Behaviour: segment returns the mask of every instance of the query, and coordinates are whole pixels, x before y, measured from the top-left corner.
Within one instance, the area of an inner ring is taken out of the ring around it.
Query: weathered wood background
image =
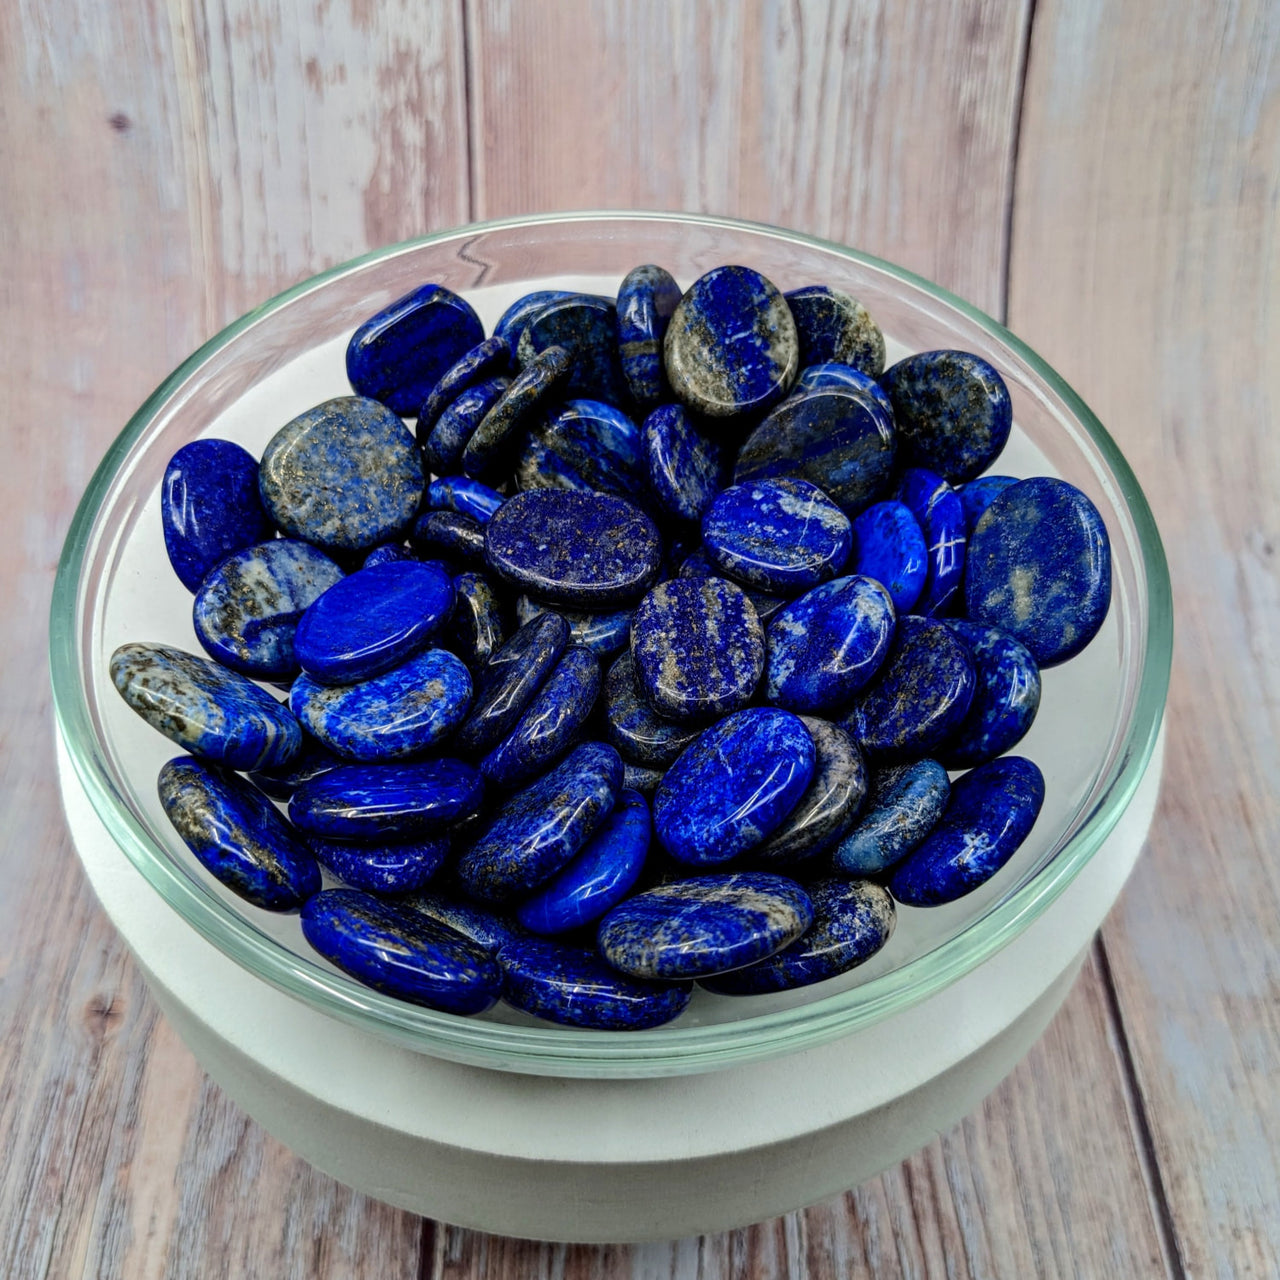
[[[1265,0],[1026,0],[707,2],[692,0],[310,0],[11,1],[0,7],[0,636],[0,1274],[6,1277],[602,1277],[669,1278],[892,1276],[1280,1276],[1280,750],[1280,421],[1280,11]],[[496,1240],[426,1222],[356,1197],[281,1149],[211,1086],[155,1009],[77,870],[53,791],[44,622],[55,559],[74,504],[102,450],[160,376],[223,323],[292,282],[371,246],[481,217],[593,205],[705,210],[774,221],[860,246],[935,278],[1001,317],[1055,363],[1108,423],[1148,488],[1172,561],[1179,618],[1165,792],[1147,852],[1067,1004],[1042,1042],[976,1114],[898,1168],[837,1200],[734,1234],[643,1248],[562,1248]]]

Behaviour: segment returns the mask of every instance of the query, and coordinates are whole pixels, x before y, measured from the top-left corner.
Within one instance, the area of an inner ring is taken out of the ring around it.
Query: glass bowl
[[[1152,751],[1166,698],[1172,639],[1171,589],[1159,536],[1137,481],[1107,432],[1074,392],[1041,358],[992,319],[912,273],[840,246],[772,227],[700,216],[616,212],[565,214],[472,225],[372,253],[298,285],[241,318],[194,353],[144,403],[109,450],[76,512],[59,564],[51,615],[51,660],[56,716],[78,778],[110,835],[158,894],[204,937],[258,978],[333,1016],[421,1052],[486,1067],[554,1075],[613,1077],[701,1072],[805,1048],[891,1017],[981,965],[1051,905],[1101,845],[1132,798]],[[275,916],[244,903],[208,876],[172,831],[157,802],[155,776],[176,749],[125,706],[107,676],[110,653],[125,641],[169,642],[199,653],[190,618],[191,598],[168,566],[161,538],[159,499],[163,471],[177,447],[204,434],[232,438],[258,454],[279,425],[326,397],[349,393],[342,359],[350,332],[367,316],[420,283],[433,280],[467,296],[489,328],[511,299],[533,289],[557,287],[612,294],[628,269],[644,261],[665,265],[683,285],[723,262],[750,264],[785,289],[826,282],[862,300],[885,332],[890,362],[911,351],[947,347],[975,351],[1001,370],[1011,392],[1015,426],[997,472],[1059,475],[1088,493],[1106,521],[1113,551],[1113,604],[1104,628],[1079,658],[1045,673],[1041,712],[1019,751],[1037,761],[1047,778],[1047,800],[1031,837],[1002,871],[976,892],[944,908],[900,910],[897,930],[885,949],[865,965],[830,981],[784,995],[732,998],[701,992],[677,1022],[641,1033],[574,1030],[538,1022],[501,1004],[489,1014],[466,1019],[403,1003],[356,983],[308,949],[295,916]]]

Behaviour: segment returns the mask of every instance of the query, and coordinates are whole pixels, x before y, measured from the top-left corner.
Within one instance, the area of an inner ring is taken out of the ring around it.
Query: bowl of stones
[[[597,1076],[690,1073],[812,1046],[892,1017],[978,969],[1053,905],[1101,848],[1132,798],[1156,743],[1167,683],[1173,617],[1161,544],[1137,482],[1102,426],[1058,375],[1003,327],[915,275],[847,249],[776,229],[691,216],[595,213],[467,227],[371,254],[299,285],[228,327],[177,369],[139,410],[99,467],[68,535],[52,607],[53,680],[60,731],[79,786],[126,859],[195,931],[259,980],[361,1030],[439,1058],[533,1073]]]

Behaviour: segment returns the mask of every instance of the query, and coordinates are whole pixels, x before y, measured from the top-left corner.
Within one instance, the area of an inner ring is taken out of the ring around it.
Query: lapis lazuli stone
[[[527,931],[511,916],[469,902],[455,895],[429,889],[403,897],[396,905],[402,910],[425,917],[444,925],[462,934],[489,954],[496,955],[500,948],[509,942],[529,936]]]
[[[321,888],[321,874],[312,853],[271,802],[251,785],[228,770],[186,756],[167,762],[159,772],[158,791],[162,807],[177,832],[202,864],[216,879],[241,897],[268,910],[287,911],[296,909]]]
[[[441,377],[428,394],[418,412],[418,434],[429,433],[442,412],[464,391],[490,378],[506,374],[510,366],[512,350],[505,338],[495,336],[483,340],[460,357]]]
[[[664,848],[682,865],[705,866],[727,861],[760,844],[790,816],[811,782],[816,761],[814,742],[802,721],[792,713],[769,708],[752,708],[732,714],[701,734],[668,771],[654,798],[654,828]]]
[[[766,872],[739,872],[698,876],[661,885],[625,900],[604,917],[597,936],[600,952],[612,967],[637,977],[673,980],[703,977],[744,966],[776,952],[800,937],[813,921],[813,907],[808,895],[791,879]]]
[[[401,535],[412,522],[427,487],[421,459],[412,434],[395,413],[373,399],[340,396],[306,411],[282,427],[268,442],[260,465],[259,484],[263,504],[276,525],[287,534],[327,550],[365,550]]]
[[[662,1025],[677,1017],[688,1005],[692,992],[691,983],[655,982],[619,973],[591,949],[567,946],[542,939],[526,939],[508,945],[498,955],[505,974],[504,996],[510,1004],[536,1017],[564,1025],[602,1030],[635,1031]]]
[[[454,578],[455,606],[447,634],[447,644],[474,672],[482,667],[505,641],[506,631],[500,602],[491,584],[480,574],[465,571]]]
[[[703,980],[701,986],[719,994],[739,996],[780,992],[804,987],[847,972],[868,960],[885,946],[894,931],[896,913],[892,897],[883,887],[871,881],[828,878],[809,883],[806,888],[813,906],[813,921],[803,935],[787,947],[754,964]]]
[[[518,356],[522,367],[528,367],[539,354],[553,347],[561,347],[570,354],[571,369],[563,391],[567,396],[619,404],[626,402],[627,389],[621,363],[618,318],[614,300],[591,295],[577,294],[551,303],[536,311],[525,326],[519,341]]]
[[[812,285],[788,292],[784,296],[795,321],[800,345],[801,368],[832,362],[848,365],[872,377],[877,377],[884,368],[886,349],[882,333],[866,308],[849,295],[824,285]]]
[[[573,399],[551,412],[531,429],[530,440],[516,467],[516,481],[521,489],[556,487],[605,492],[635,498],[644,494],[645,480],[640,431],[629,416],[613,406],[600,401]]]
[[[792,475],[818,485],[850,517],[876,499],[891,479],[897,444],[891,419],[875,401],[866,395],[838,385],[795,393],[772,411],[747,439],[739,453],[733,479],[738,482]]]
[[[512,379],[502,376],[486,380],[466,390],[443,410],[428,432],[424,432],[420,420],[417,431],[417,439],[428,467],[438,475],[447,475],[458,471],[466,447],[477,428],[510,387]]]
[[[597,919],[627,896],[639,878],[650,845],[651,827],[649,808],[643,796],[633,790],[622,789],[612,812],[574,859],[532,897],[520,906],[516,918],[527,928],[540,935],[557,935]]]
[[[427,557],[439,557],[449,562],[475,569],[483,569],[485,565],[484,551],[485,525],[470,516],[454,510],[431,510],[421,515],[414,524],[411,534],[411,543],[418,552]]]
[[[209,571],[229,555],[271,537],[274,531],[259,497],[257,461],[245,449],[231,441],[211,438],[193,441],[176,451],[166,468],[162,484],[161,510],[164,541],[170,562],[183,585],[195,592]]]
[[[301,751],[303,739],[301,728],[289,709],[252,681],[209,660],[169,646],[128,643],[115,650],[110,661],[110,678],[127,704],[150,725],[189,752],[240,770],[256,769],[288,764]]]
[[[561,290],[542,290],[531,292],[520,297],[506,309],[494,328],[494,336],[505,339],[514,353],[518,349],[520,337],[532,316],[549,304],[576,296],[572,292]]]
[[[1000,475],[985,475],[961,485],[957,490],[965,514],[967,538],[971,538],[978,521],[992,501],[1007,488],[1019,481],[1016,477]]]
[[[831,387],[843,388],[873,402],[884,414],[887,420],[892,423],[893,414],[892,403],[877,379],[847,364],[835,362],[826,362],[802,368],[792,394]]]
[[[761,626],[765,627],[787,602],[786,597],[769,594],[758,589],[743,586],[744,593],[753,606]],[[677,576],[682,579],[720,577],[719,570],[711,562],[705,550],[700,546],[681,561]]]
[[[901,904],[917,906],[933,906],[951,902],[979,887],[1004,866],[1029,835],[1044,801],[1044,779],[1037,765],[1020,756],[1004,756],[969,771],[953,784],[950,798],[942,817],[922,843],[896,868],[889,882],[889,890]]]
[[[640,765],[666,767],[697,737],[697,728],[660,717],[652,708],[639,690],[635,674],[635,662],[630,652],[624,652],[611,667],[605,682],[604,702],[605,718],[605,735],[625,759]]]
[[[893,500],[872,504],[853,521],[854,549],[850,563],[857,574],[875,579],[887,588],[897,613],[908,613],[917,603],[925,587],[929,569],[928,550],[923,532],[909,509],[902,503]]]
[[[669,272],[657,265],[643,265],[630,271],[619,287],[616,304],[618,320],[622,371],[631,396],[636,403],[645,406],[656,404],[663,394],[665,382],[662,357],[662,344],[671,317],[681,298],[681,289]]]
[[[481,776],[470,766],[453,758],[421,762],[374,765],[345,765],[302,783],[289,802],[289,817],[300,829],[321,836],[358,841],[370,841],[399,838],[405,840],[437,834],[478,810],[483,793]]]
[[[950,784],[947,772],[937,761],[925,758],[902,765],[874,770],[865,808],[854,827],[843,837],[832,853],[832,866],[836,872],[855,876],[878,875],[898,863],[925,838],[941,817],[950,794]]]
[[[799,368],[799,343],[795,322],[781,293],[767,278],[749,267],[729,265],[715,268],[695,281],[676,307],[664,339],[664,366],[675,397],[695,411],[717,419],[766,409],[781,399],[791,387]]]
[[[633,790],[651,799],[665,774],[665,769],[643,766],[624,760],[623,789]]]
[[[279,539],[261,543],[230,556],[207,575],[193,603],[193,624],[200,643],[213,658],[236,671],[262,679],[288,680],[299,670],[294,641],[299,621],[304,611],[344,577],[341,568],[310,544],[292,539]]]
[[[357,394],[381,401],[399,415],[414,415],[444,374],[465,354],[484,339],[483,325],[469,303],[439,284],[426,284],[397,300],[364,322],[353,334],[346,352],[346,368],[349,381]]]
[[[860,690],[877,674],[889,651],[895,628],[895,613],[889,594],[879,582],[865,576],[842,577],[816,588],[786,606],[772,619],[767,632],[766,696],[771,703],[797,712],[832,713],[846,709]]]
[[[1026,646],[996,628],[964,620],[948,619],[946,624],[962,638],[973,661],[977,684],[968,714],[938,752],[939,760],[949,769],[970,768],[1000,756],[1019,742],[1029,730],[1040,704],[1041,682],[1038,666]]]
[[[1010,486],[993,501],[976,525],[965,588],[968,617],[999,628],[1024,644],[1041,667],[1055,665],[1075,655],[1093,639],[1105,619],[1111,600],[1111,558],[1108,534],[1098,510],[1086,495],[1069,483],[1051,477],[1035,477]]]
[[[616,751],[605,743],[588,742],[576,747],[562,763],[524,790],[507,800],[475,843],[461,855],[457,868],[460,881],[470,895],[484,902],[509,902],[531,892],[567,865],[601,825],[613,807],[621,785],[623,765]]]
[[[448,837],[425,838],[414,842],[354,844],[311,836],[307,842],[316,859],[335,876],[349,887],[379,894],[400,894],[419,890],[430,881],[444,863],[450,849]]]
[[[364,984],[405,1001],[454,1014],[476,1014],[493,1006],[502,990],[501,968],[486,952],[452,929],[355,889],[329,889],[311,899],[301,916],[302,931],[309,944],[325,958]]]
[[[985,471],[1002,452],[1011,431],[1012,411],[1008,389],[998,371],[981,357],[962,351],[940,350],[917,353],[900,361],[885,372],[880,379],[893,404],[895,425],[907,456],[916,465],[935,471],[952,483],[970,480]]]
[[[562,347],[552,345],[526,364],[496,400],[471,432],[461,453],[459,463],[464,473],[475,478],[499,473],[505,463],[511,462],[525,431],[550,404],[566,390],[573,365],[572,356]]]
[[[367,569],[387,564],[418,560],[417,554],[400,542],[389,542],[376,547],[366,555],[360,567]]]
[[[427,488],[426,505],[428,509],[452,511],[470,518],[480,524],[485,525],[506,499],[501,494],[481,482],[463,476],[449,475],[432,480]]]
[[[452,613],[454,598],[453,581],[437,563],[402,561],[360,570],[334,584],[303,613],[294,638],[295,655],[304,672],[323,684],[345,684],[367,679],[388,671],[422,649]]]
[[[585,646],[602,660],[613,656],[628,646],[633,609],[627,609],[599,612],[578,611],[557,607],[553,611],[560,614],[569,625],[571,642]],[[521,625],[552,609],[522,594],[516,601],[516,617]]]
[[[661,567],[662,547],[658,531],[648,516],[626,500],[611,495],[558,489],[538,489],[516,494],[507,501],[486,527],[485,552],[488,565],[500,579],[540,600],[592,609],[607,609],[631,603],[641,596],[656,578]]]
[[[725,467],[720,445],[702,430],[683,406],[671,404],[658,407],[645,419],[642,430],[642,441],[650,489],[662,510],[677,520],[699,521],[714,499],[724,480]]]
[[[928,566],[925,585],[914,609],[921,616],[932,617],[946,613],[957,603],[964,579],[966,552],[966,527],[963,509],[958,495],[942,477],[933,472],[918,468],[909,468],[902,475],[897,497],[910,511],[923,533],[927,544]]]
[[[253,769],[248,772],[249,780],[272,799],[288,800],[301,783],[348,763],[305,733],[301,750],[286,763]]]
[[[639,687],[654,710],[666,717],[686,723],[704,721],[744,707],[751,699],[763,673],[765,661],[764,633],[753,606],[739,586],[718,577],[669,580],[656,586],[641,602],[632,619],[631,647]]]

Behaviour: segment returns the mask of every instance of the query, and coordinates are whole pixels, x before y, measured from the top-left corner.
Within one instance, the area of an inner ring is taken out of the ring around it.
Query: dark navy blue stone
[[[295,636],[301,615],[324,593],[343,579],[343,572],[330,558],[306,543],[291,539],[279,539],[254,545],[227,558],[207,575],[193,603],[193,624],[200,643],[212,657],[233,670],[262,679],[282,681],[291,679],[299,669],[295,648]]]
[[[414,524],[411,534],[411,544],[423,557],[442,558],[448,563],[453,563],[473,569],[485,568],[484,549],[484,535],[485,525],[470,516],[451,510],[430,510],[421,515]]]
[[[679,862],[697,867],[730,861],[762,842],[793,813],[812,780],[817,757],[814,742],[803,722],[792,713],[769,708],[752,708],[733,714],[700,734],[668,771],[654,798],[654,828],[664,848]]]
[[[973,661],[977,683],[970,711],[938,752],[939,759],[949,769],[971,768],[1004,754],[1023,738],[1033,722],[1040,703],[1041,681],[1037,664],[1025,646],[993,626],[950,618],[946,624],[962,638]]]
[[[221,883],[246,900],[269,911],[296,910],[321,887],[321,876],[316,861],[301,839],[270,801],[251,785],[228,770],[186,756],[167,762],[159,772],[158,794],[168,820],[201,864]]]
[[[849,365],[836,362],[826,362],[802,368],[792,394],[831,387],[843,388],[871,400],[875,406],[882,410],[887,420],[892,423],[893,413],[891,401],[877,379]]]
[[[463,476],[451,475],[432,480],[427,490],[426,503],[427,509],[451,511],[466,516],[482,525],[486,524],[506,499],[501,494],[481,482]]]
[[[975,528],[965,589],[968,617],[999,628],[1024,644],[1041,667],[1055,665],[1079,653],[1096,635],[1108,612],[1111,596],[1111,558],[1108,534],[1096,507],[1085,494],[1065,481],[1040,476],[1012,485],[991,502]]]
[[[660,508],[667,514],[679,520],[699,521],[714,499],[724,481],[725,465],[720,445],[706,434],[683,406],[671,404],[658,407],[645,419],[642,430],[642,441],[649,487]]]
[[[413,436],[396,414],[373,399],[342,397],[327,401],[295,417],[272,437],[263,454],[259,475],[260,496],[269,516],[283,532],[327,550],[360,551],[399,537],[411,523],[425,492],[426,478]]]
[[[557,761],[577,739],[593,709],[601,686],[600,662],[591,651],[582,646],[570,645],[509,734],[481,760],[480,768],[487,782],[500,790],[509,790],[526,784]]]
[[[669,323],[664,342],[664,368],[675,396],[690,409],[714,419],[766,410],[782,398],[791,387],[799,368],[799,346],[795,323],[780,291],[762,275],[746,266],[718,266],[698,279],[683,296]]]
[[[417,554],[398,541],[380,545],[369,552],[363,561],[361,567],[365,569],[373,568],[381,565],[418,560]]]
[[[300,754],[303,740],[302,730],[288,708],[251,681],[204,658],[170,646],[130,643],[117,648],[110,659],[110,678],[127,704],[152,727],[191,753],[243,770],[285,765]]]
[[[797,477],[818,485],[850,517],[878,498],[892,477],[897,442],[891,419],[871,397],[845,387],[833,386],[795,393],[773,410],[745,441],[738,455],[734,476],[737,483],[774,477]]]
[[[950,784],[947,772],[936,760],[922,759],[906,764],[877,769],[873,772],[866,806],[858,821],[833,850],[832,865],[836,872],[855,876],[878,875],[897,864],[926,837],[941,817],[950,794]]]
[[[934,906],[954,901],[982,885],[1004,866],[1030,833],[1044,801],[1044,779],[1038,767],[1025,757],[1005,756],[971,770],[953,784],[950,798],[942,817],[922,843],[895,869],[887,887],[896,899],[905,905]]]
[[[473,672],[478,671],[505,642],[507,631],[500,601],[492,585],[481,575],[465,571],[454,578],[455,604],[452,618],[446,633],[447,646],[460,657]]]
[[[960,592],[964,579],[966,552],[966,526],[963,508],[958,495],[942,477],[928,470],[910,467],[903,473],[896,497],[909,509],[924,535],[927,546],[928,568],[925,586],[915,606],[916,613],[928,617],[940,616],[960,602]]]
[[[896,613],[907,613],[916,605],[925,587],[929,566],[928,549],[924,534],[912,513],[904,504],[892,500],[874,504],[861,513],[853,522],[854,550],[849,564],[857,574],[875,579],[889,591]]]
[[[765,695],[771,703],[797,712],[832,713],[846,709],[861,689],[876,675],[888,654],[895,630],[895,614],[889,594],[880,583],[868,577],[850,576],[821,585],[784,607],[772,620],[767,631],[767,671]]]
[[[593,609],[609,609],[636,601],[656,579],[662,563],[662,545],[657,529],[647,515],[626,500],[611,495],[559,489],[538,489],[516,494],[506,502],[485,528],[485,552],[488,565],[500,579],[544,602]]]
[[[585,612],[556,607],[553,611],[560,614],[569,625],[571,642],[584,646],[602,660],[613,656],[628,646],[633,609],[627,609],[604,612]],[[546,606],[522,594],[516,601],[516,618],[521,625],[552,609]]]
[[[648,852],[651,838],[650,810],[642,794],[623,788],[612,812],[580,852],[543,888],[520,906],[516,916],[522,925],[540,935],[556,935],[596,920],[622,900],[637,883]]]
[[[663,340],[672,314],[681,299],[681,289],[669,272],[655,265],[643,265],[630,271],[619,287],[616,304],[618,320],[622,372],[632,399],[638,404],[645,406],[657,404],[665,388],[662,353]]]
[[[893,404],[895,425],[909,461],[934,471],[952,483],[973,479],[987,469],[1002,452],[1011,430],[1012,412],[1009,391],[997,370],[977,355],[961,351],[941,350],[911,354],[884,372],[880,380]]]
[[[308,735],[304,734],[301,751],[286,763],[248,771],[249,780],[263,792],[274,799],[287,801],[302,783],[348,763]]]
[[[483,796],[482,778],[474,768],[456,759],[440,759],[422,762],[374,765],[346,765],[304,782],[295,792],[289,804],[289,817],[301,829],[315,835],[357,841],[412,839],[439,833],[478,810]]]
[[[168,463],[162,483],[161,511],[164,542],[172,566],[185,587],[194,592],[211,569],[231,554],[273,536],[273,528],[260,500],[257,461],[244,448],[230,441],[212,438],[193,441],[179,449]]]
[[[699,729],[660,717],[640,692],[635,673],[635,662],[630,652],[624,652],[610,669],[605,682],[604,701],[605,720],[604,731],[607,738],[625,759],[639,765],[666,768],[696,737]]]
[[[788,292],[784,295],[795,322],[799,339],[801,368],[833,362],[850,366],[872,377],[878,376],[883,371],[886,353],[883,335],[865,307],[847,294],[823,285],[812,285]]]
[[[566,393],[573,364],[572,356],[562,347],[554,346],[546,349],[525,365],[492,405],[472,431],[460,455],[459,465],[465,474],[477,478],[500,474],[519,452],[527,429],[535,424],[548,407]]]
[[[417,428],[417,439],[428,467],[439,475],[453,474],[460,467],[465,449],[476,429],[509,388],[512,380],[506,377],[497,377],[486,380],[463,392],[443,410],[428,432],[424,432],[421,419]]]
[[[505,375],[511,366],[512,350],[505,338],[495,336],[483,340],[464,354],[446,371],[428,394],[417,413],[418,421],[417,431],[420,441],[425,433],[429,433],[444,409],[466,390],[492,377]]]
[[[356,393],[382,402],[400,415],[415,415],[429,393],[457,361],[484,339],[483,325],[469,303],[439,284],[426,284],[397,300],[364,322],[353,334],[346,352],[347,377]]]
[[[412,842],[368,844],[352,844],[311,836],[307,842],[316,859],[337,878],[352,888],[380,894],[401,894],[418,890],[428,883],[443,865],[450,850],[448,837],[428,838]]]
[[[621,363],[618,317],[613,300],[590,295],[578,294],[549,303],[536,312],[525,326],[519,340],[518,355],[521,366],[528,367],[538,355],[553,347],[565,348],[571,359],[571,371],[563,389],[566,396],[618,404],[627,402],[627,386]]]
[[[693,990],[690,983],[656,982],[620,974],[591,949],[563,945],[541,939],[525,939],[506,946],[498,955],[505,974],[504,998],[513,1006],[536,1017],[563,1025],[601,1030],[632,1031],[663,1025],[678,1016],[688,1004]]]
[[[549,304],[574,297],[573,292],[561,290],[542,290],[525,294],[510,305],[499,319],[494,329],[494,336],[505,339],[514,353],[517,349],[525,327],[532,316]]]
[[[765,872],[736,872],[694,877],[661,885],[625,900],[603,918],[598,937],[600,952],[612,967],[636,977],[671,980],[698,978],[738,968],[775,953],[800,937],[813,921],[813,906],[808,896],[792,879]]]
[[[967,537],[971,538],[978,521],[992,501],[1007,488],[1019,482],[1017,477],[998,475],[986,475],[962,485],[957,489],[965,515]]]
[[[640,431],[630,417],[610,404],[586,399],[573,399],[553,411],[531,429],[529,442],[516,466],[516,482],[521,489],[556,487],[605,492],[635,499],[645,495],[645,476]]]
[[[400,999],[445,1012],[464,1015],[482,1012],[495,1004],[502,987],[502,973],[496,961],[458,932],[355,889],[330,889],[313,897],[301,915],[302,932],[310,945],[326,959],[367,986]]]
[[[665,769],[648,767],[631,763],[624,760],[623,788],[627,790],[633,790],[651,799],[665,774]]]
[[[655,712],[683,723],[702,722],[746,706],[753,697],[765,666],[764,633],[755,610],[740,587],[718,577],[669,580],[658,585],[639,603],[632,621],[631,646],[639,687]]]
[[[774,955],[748,966],[703,980],[700,985],[718,994],[740,996],[781,992],[809,986],[847,972],[871,958],[887,944],[897,920],[893,900],[884,888],[870,881],[829,878],[812,882],[805,886],[813,905],[813,922],[801,937]]]
[[[681,562],[676,576],[682,579],[693,579],[719,576],[717,570],[712,564],[706,551],[700,544]]]
[[[460,857],[457,875],[469,895],[483,902],[504,903],[525,896],[567,865],[598,829],[612,809],[621,786],[623,765],[616,751],[604,743],[588,742],[576,747],[561,764],[526,789],[507,800],[483,834]]]
[[[465,936],[489,954],[496,955],[501,947],[512,941],[529,936],[526,930],[511,916],[478,906],[453,895],[434,890],[429,890],[406,896],[396,904],[400,909],[419,915],[447,926]]]

